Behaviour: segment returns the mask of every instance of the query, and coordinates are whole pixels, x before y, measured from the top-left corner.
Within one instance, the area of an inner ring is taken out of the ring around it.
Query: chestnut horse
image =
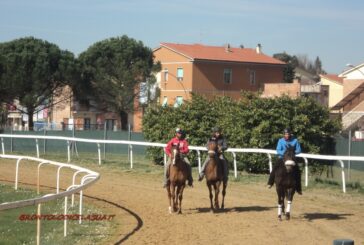
[[[169,202],[169,213],[175,212],[182,213],[182,209],[181,205],[182,205],[183,192],[185,187],[188,174],[187,163],[185,163],[179,151],[179,145],[172,147],[171,163],[169,166],[169,180],[167,183],[167,190]]]
[[[288,146],[284,155],[283,159],[279,159],[279,165],[275,172],[275,181],[276,189],[278,197],[278,219],[281,220],[282,213],[285,214],[287,220],[291,219],[290,218],[290,214],[291,206],[296,187],[296,181],[295,170],[296,166],[295,151],[292,146]],[[287,200],[287,206],[285,210],[285,197]]]
[[[208,145],[208,154],[209,160],[206,166],[205,171],[206,183],[209,190],[210,206],[212,211],[219,209],[219,200],[218,200],[220,189],[220,185],[223,184],[221,209],[224,209],[224,202],[226,191],[227,184],[227,180],[224,181],[224,173],[223,162],[218,156],[218,146],[216,141],[210,141]],[[215,196],[213,196],[212,187],[214,188]],[[214,205],[213,202],[213,197],[214,199]]]

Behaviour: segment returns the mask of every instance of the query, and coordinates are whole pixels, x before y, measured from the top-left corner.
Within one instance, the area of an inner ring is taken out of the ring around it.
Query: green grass
[[[113,221],[84,221],[81,225],[75,220],[69,220],[67,223],[68,228],[67,237],[63,237],[63,220],[41,220],[41,244],[94,244],[102,242],[108,234],[112,234],[114,224]],[[36,220],[21,220],[22,215],[32,215],[37,213],[37,206],[29,206],[27,207],[0,211],[0,244],[36,244]],[[0,203],[11,201],[20,200],[36,197],[36,192],[21,188],[15,191],[13,187],[8,185],[0,184]],[[64,197],[53,201],[42,204],[41,209],[42,214],[54,215],[63,214],[64,206]],[[83,215],[94,214],[107,214],[98,208],[84,202],[83,211]],[[80,206],[76,205],[68,210],[68,214],[76,214]],[[77,200],[74,204],[78,204]],[[70,207],[70,198],[69,205]]]

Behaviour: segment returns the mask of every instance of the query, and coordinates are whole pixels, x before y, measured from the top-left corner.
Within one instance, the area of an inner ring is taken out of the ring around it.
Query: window
[[[113,130],[115,123],[115,119],[108,119],[104,120],[106,121],[106,130]]]
[[[256,83],[256,75],[255,71],[250,71],[249,77],[250,83],[251,85],[255,85]]]
[[[177,81],[183,81],[183,79],[184,73],[183,68],[177,68]]]
[[[168,104],[168,97],[166,96],[165,95],[163,101],[162,106],[167,106]]]
[[[230,84],[232,81],[232,69],[230,68],[226,68],[228,69],[224,69],[224,83]]]
[[[183,101],[183,97],[181,96],[177,96],[175,102],[174,107],[177,107],[182,105]]]
[[[164,81],[168,81],[168,69],[164,69],[163,72],[163,77]]]
[[[84,118],[84,130],[90,130],[91,126],[91,119],[89,118]]]

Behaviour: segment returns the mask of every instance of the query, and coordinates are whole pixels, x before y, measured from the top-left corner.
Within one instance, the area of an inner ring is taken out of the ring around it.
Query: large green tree
[[[60,87],[71,84],[75,74],[77,74],[76,67],[76,60],[71,52],[61,50],[57,45],[32,37],[28,37],[18,39],[8,42],[0,43],[0,49],[2,68],[2,73],[0,77],[0,81],[1,87],[6,89],[6,93],[10,95],[4,100],[18,99],[21,106],[27,109],[23,112],[28,114],[29,122],[29,129],[32,130],[33,126],[33,115],[38,110],[50,105],[51,98]]]
[[[146,139],[156,142],[166,142],[174,136],[174,128],[181,127],[187,131],[188,140],[191,145],[204,146],[211,132],[211,128],[216,125],[222,127],[230,146],[234,148],[256,148],[275,149],[277,141],[280,138],[285,127],[291,127],[295,135],[300,140],[304,153],[334,154],[335,149],[334,136],[340,129],[340,122],[330,119],[328,109],[316,103],[313,99],[302,97],[293,99],[286,96],[274,98],[261,98],[258,94],[245,92],[239,101],[234,101],[227,97],[218,97],[210,101],[201,96],[193,95],[192,100],[176,108],[169,106],[165,107],[159,106],[148,108],[143,118],[143,131]],[[239,168],[252,172],[268,172],[267,156],[260,154],[238,154]],[[148,150],[155,162],[160,163],[163,158],[160,149],[152,148]],[[196,156],[192,153],[192,161]],[[231,161],[231,154],[227,155]]]
[[[298,61],[296,56],[292,56],[284,52],[282,53],[278,53],[273,55],[273,57],[282,61],[286,63],[287,64],[283,71],[284,73],[284,82],[288,83],[292,83],[294,78],[295,78],[295,74],[294,70],[298,65]]]
[[[124,35],[125,36],[107,39],[94,44],[79,56],[80,63],[82,64],[83,81],[90,86],[94,96],[99,102],[103,109],[118,112],[122,116],[133,110],[134,99],[138,98],[140,94],[140,85],[143,83],[149,83],[154,81],[151,77],[153,71],[160,69],[160,65],[155,65],[153,61],[153,53],[151,49],[143,45],[142,41],[137,41]]]

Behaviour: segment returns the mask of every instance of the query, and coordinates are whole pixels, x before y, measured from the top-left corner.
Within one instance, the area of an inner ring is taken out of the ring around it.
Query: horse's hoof
[[[183,211],[179,210],[178,214],[182,214],[182,212]]]
[[[173,208],[169,207],[169,213],[172,214],[172,209]]]
[[[281,221],[282,221],[282,219],[281,215],[278,215],[278,220]]]
[[[286,220],[290,220],[290,213],[286,213]]]

